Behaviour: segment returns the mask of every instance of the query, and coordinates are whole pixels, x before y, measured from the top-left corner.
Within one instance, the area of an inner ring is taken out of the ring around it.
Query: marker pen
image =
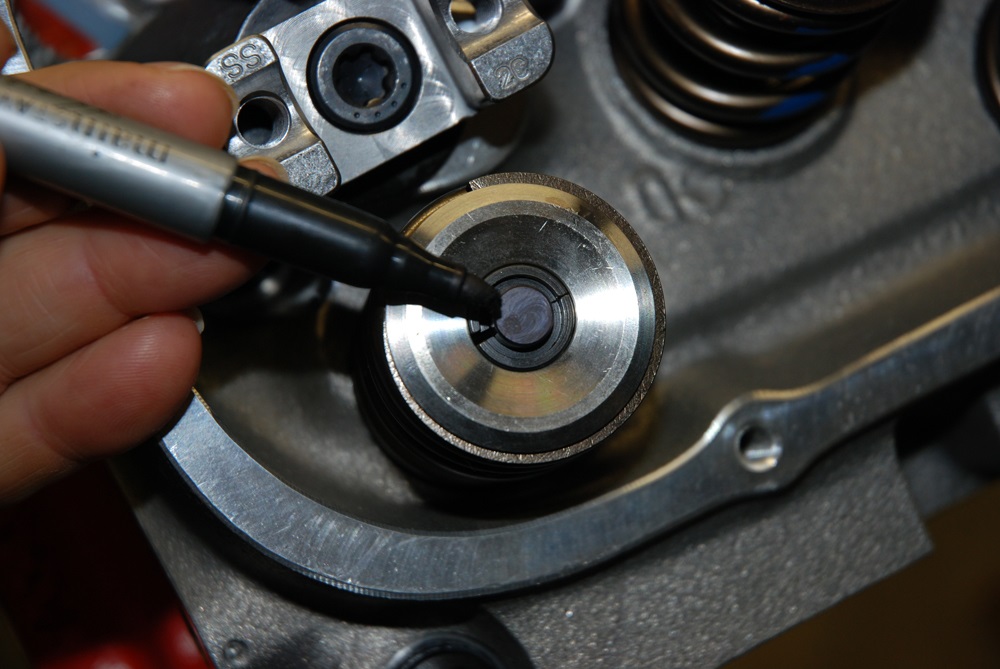
[[[11,172],[201,242],[216,239],[351,285],[384,289],[406,301],[425,304],[444,314],[491,322],[499,313],[499,296],[494,289],[462,266],[434,256],[391,227],[386,221],[335,200],[315,195],[240,166],[232,156],[44,90],[12,77],[0,77],[0,140]]]

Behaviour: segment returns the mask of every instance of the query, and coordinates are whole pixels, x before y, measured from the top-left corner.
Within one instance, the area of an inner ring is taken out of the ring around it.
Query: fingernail
[[[203,334],[205,327],[205,323],[203,314],[196,306],[188,309],[184,312],[194,323],[199,334]]]
[[[231,115],[235,117],[240,105],[240,98],[231,86],[219,77],[199,66],[190,63],[180,62],[157,62],[148,64],[163,70],[183,72],[194,71],[209,75],[215,81],[223,88],[230,100],[232,111]]]
[[[149,63],[151,66],[166,70],[175,71],[192,71],[205,72],[204,68],[194,64],[178,61],[162,61],[158,62]]]
[[[256,170],[285,182],[289,182],[289,176],[287,171],[281,163],[274,159],[264,156],[256,156],[240,160],[240,164],[245,167]]]

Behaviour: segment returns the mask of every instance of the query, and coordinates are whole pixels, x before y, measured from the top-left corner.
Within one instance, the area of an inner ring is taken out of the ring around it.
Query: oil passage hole
[[[782,447],[778,439],[769,431],[759,426],[748,426],[739,433],[736,442],[737,450],[744,465],[753,472],[763,472],[768,471],[776,467],[782,454]]]
[[[450,4],[450,14],[457,25],[462,32],[482,34],[490,32],[496,27],[500,20],[502,12],[500,0],[452,0]]]
[[[397,78],[397,70],[392,58],[386,51],[374,44],[357,44],[344,50],[335,62],[332,73],[334,88],[344,101],[355,107],[362,108],[374,107],[382,103],[394,92]]]
[[[390,669],[503,669],[504,665],[493,652],[472,639],[457,635],[447,635],[437,638],[425,639],[414,646],[398,653],[390,665]]]
[[[243,140],[252,146],[259,148],[263,148],[275,145],[284,139],[289,129],[289,117],[287,107],[279,100],[264,95],[246,100],[238,110],[235,123],[237,132]]]

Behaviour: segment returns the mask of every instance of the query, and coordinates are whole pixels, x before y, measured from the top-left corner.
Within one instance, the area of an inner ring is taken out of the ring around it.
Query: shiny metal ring
[[[529,174],[500,174],[473,181],[468,189],[442,198],[411,222],[405,232],[433,253],[458,262],[498,285],[534,285],[553,302],[555,332],[531,351],[509,350],[506,357],[497,353],[501,338],[496,331],[484,331],[460,318],[448,318],[415,304],[373,307],[371,340],[361,387],[370,423],[390,452],[414,469],[418,450],[452,471],[481,477],[521,475],[581,453],[607,438],[631,415],[652,384],[663,347],[664,299],[653,261],[628,223],[603,200],[578,186],[556,178]],[[491,353],[482,339],[496,337]]]

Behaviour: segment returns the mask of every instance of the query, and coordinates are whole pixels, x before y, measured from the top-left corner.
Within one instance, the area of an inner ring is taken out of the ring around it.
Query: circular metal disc
[[[566,181],[538,175],[507,174],[488,177],[472,183],[469,190],[448,196],[414,219],[406,232],[429,251],[461,263],[480,276],[488,276],[509,267],[537,267],[557,278],[568,293],[575,314],[572,334],[563,350],[549,363],[535,369],[509,369],[497,364],[478,349],[466,320],[448,318],[415,304],[386,306],[382,343],[392,382],[410,410],[446,445],[485,460],[518,464],[553,462],[586,450],[613,432],[633,411],[650,386],[659,361],[663,340],[663,297],[654,265],[638,238],[621,216],[596,196]],[[509,325],[504,318],[499,325],[501,332]],[[542,331],[551,326],[544,317]]]

